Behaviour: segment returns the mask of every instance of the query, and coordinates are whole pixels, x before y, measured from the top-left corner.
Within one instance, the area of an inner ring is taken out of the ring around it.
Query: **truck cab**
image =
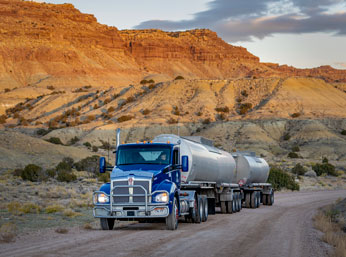
[[[116,155],[116,162],[110,175],[110,183],[103,184],[99,190],[94,193],[93,199],[94,205],[93,213],[95,217],[100,219],[102,229],[107,230],[113,229],[115,219],[120,220],[159,220],[161,219],[166,221],[167,228],[173,230],[177,228],[180,211],[179,197],[180,193],[181,176],[180,151],[178,144],[164,143],[152,143],[147,143],[125,144],[117,146]],[[105,158],[100,157],[100,172],[106,172]]]

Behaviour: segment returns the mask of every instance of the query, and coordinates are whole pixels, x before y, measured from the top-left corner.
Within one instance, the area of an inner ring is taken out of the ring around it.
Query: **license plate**
[[[127,216],[135,216],[135,212],[133,211],[127,211]]]

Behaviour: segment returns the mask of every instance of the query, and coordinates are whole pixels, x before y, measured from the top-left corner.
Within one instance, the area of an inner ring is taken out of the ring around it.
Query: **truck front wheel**
[[[114,224],[115,219],[113,218],[100,218],[100,223],[102,230],[113,230]]]
[[[177,200],[175,197],[174,200],[171,213],[169,215],[166,219],[166,225],[168,230],[176,230],[178,226],[179,211],[178,209]]]

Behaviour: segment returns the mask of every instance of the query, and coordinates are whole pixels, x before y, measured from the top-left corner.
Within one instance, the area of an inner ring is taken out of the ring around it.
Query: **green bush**
[[[287,131],[285,134],[284,132],[283,139],[284,141],[288,141],[291,137],[289,133]]]
[[[340,132],[341,134],[342,135],[346,135],[346,130],[344,129]]]
[[[67,162],[63,161],[61,162],[56,166],[56,170],[57,172],[62,171],[66,171],[70,172],[72,170],[72,166]]]
[[[246,114],[252,107],[252,104],[250,103],[243,103],[245,104],[241,104],[239,108],[239,113],[242,115]]]
[[[270,182],[275,190],[280,190],[284,188],[294,191],[295,190],[299,191],[299,184],[296,182],[295,181],[294,177],[281,169],[277,167],[271,167],[269,174],[268,181],[269,184]]]
[[[184,77],[179,75],[179,76],[176,77],[175,80],[184,80],[185,78]]]
[[[41,128],[37,130],[36,133],[38,135],[43,136],[49,133],[50,132],[52,131],[50,129],[46,130],[42,128]]]
[[[133,117],[133,116],[128,115],[125,115],[121,116],[117,119],[119,123],[120,122],[123,122],[131,120]]]
[[[98,147],[96,146],[92,146],[92,151],[94,152],[98,152]]]
[[[91,147],[91,144],[89,142],[85,142],[84,144],[83,142],[83,145],[89,148]]]
[[[63,145],[62,140],[61,142],[60,138],[54,137],[52,137],[47,140],[46,141],[54,144],[58,144]]]
[[[6,123],[7,116],[5,115],[1,115],[0,118],[0,124],[2,124]]]
[[[229,113],[230,110],[229,107],[225,106],[226,107],[218,107],[214,109],[218,112]]]
[[[307,170],[299,163],[295,165],[291,170],[293,174],[300,175],[298,176],[304,175]]]
[[[69,145],[73,145],[79,141],[79,138],[75,136],[76,137],[71,138],[69,142]]]
[[[299,152],[300,150],[299,146],[293,146],[291,150],[293,152]]]
[[[207,125],[211,123],[211,122],[210,118],[207,118],[203,120],[202,123],[202,124]]]
[[[106,173],[102,173],[98,175],[98,180],[101,181],[105,183],[110,182],[110,175],[107,171]]]
[[[140,85],[141,83],[143,85],[148,83],[148,81],[144,79],[140,81]]]
[[[34,164],[28,164],[22,171],[21,176],[23,180],[28,180],[34,182],[40,181],[44,179],[43,175],[42,168]]]
[[[51,178],[54,178],[56,175],[56,170],[54,169],[47,169],[46,172],[47,176]]]
[[[312,169],[316,172],[317,176],[322,176],[320,175],[325,174],[333,176],[338,176],[338,174],[335,169],[335,168],[336,167],[329,163],[324,163],[320,164],[314,164],[312,167]]]
[[[300,158],[298,154],[294,152],[290,152],[288,155],[289,158]]]
[[[75,174],[62,170],[58,172],[57,180],[60,182],[71,182],[77,180],[77,178]]]
[[[87,171],[93,173],[97,173],[98,171],[98,167],[99,157],[96,155],[92,155],[94,156],[91,156],[81,160],[78,162],[74,164],[76,169],[79,171]]]

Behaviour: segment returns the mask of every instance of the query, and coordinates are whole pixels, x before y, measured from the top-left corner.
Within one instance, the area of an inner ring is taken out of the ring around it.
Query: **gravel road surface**
[[[346,190],[339,191],[300,192],[290,193],[276,193],[274,206],[261,206],[257,209],[244,209],[240,212],[235,214],[223,214],[211,215],[206,223],[196,224],[185,223],[181,222],[177,231],[166,231],[164,224],[133,224],[112,231],[90,230],[85,230],[81,228],[70,228],[68,234],[59,234],[50,229],[22,236],[12,243],[0,244],[0,256],[134,256],[228,256],[278,256],[282,257],[289,256],[295,257],[300,256],[327,256],[332,248],[320,240],[322,233],[314,229],[312,218],[319,207],[329,204],[341,197],[346,197]]]

